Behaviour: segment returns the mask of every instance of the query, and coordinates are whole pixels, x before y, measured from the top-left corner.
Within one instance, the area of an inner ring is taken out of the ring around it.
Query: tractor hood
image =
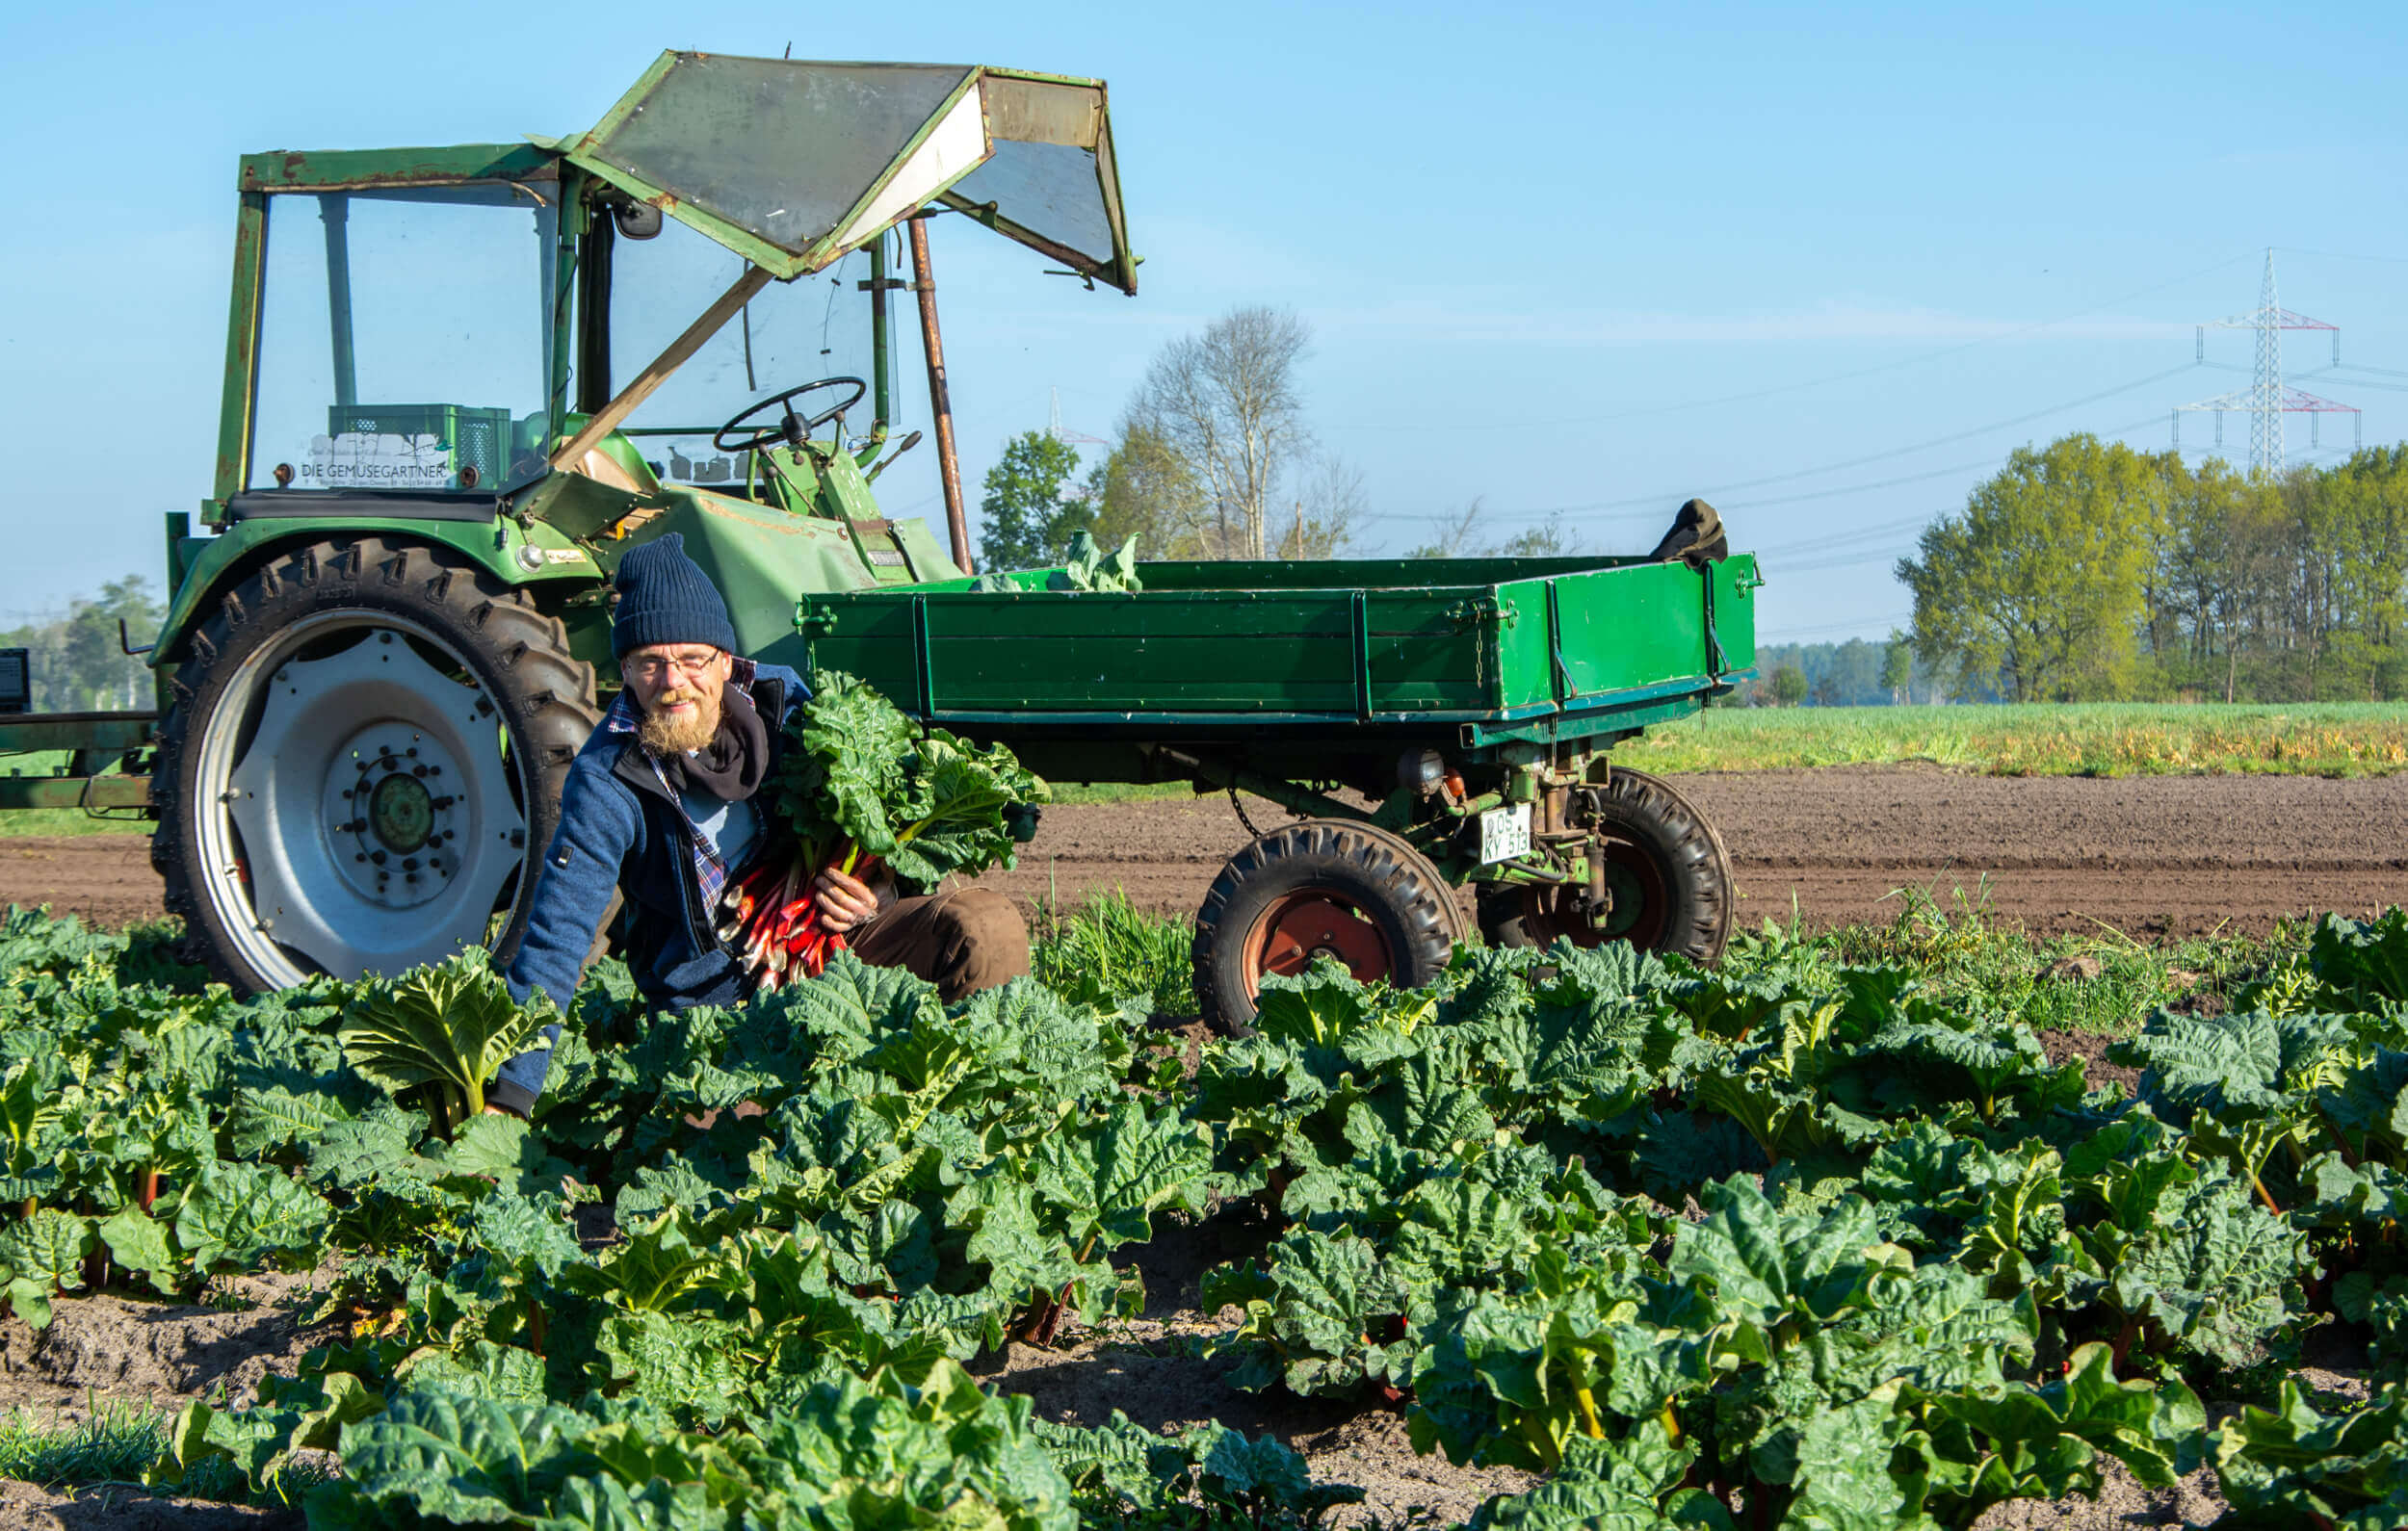
[[[925,206],[950,207],[1086,276],[1134,295],[1136,259],[1128,249],[1103,82],[971,65],[805,62],[667,51],[593,130],[558,145],[569,162],[697,230],[780,279],[819,271]]]

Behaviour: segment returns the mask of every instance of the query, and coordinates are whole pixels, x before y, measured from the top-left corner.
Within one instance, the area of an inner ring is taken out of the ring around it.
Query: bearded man
[[[563,793],[561,823],[539,865],[524,936],[506,974],[515,999],[540,989],[565,1010],[589,954],[599,949],[615,894],[624,901],[612,934],[652,1010],[741,1003],[751,975],[717,937],[720,895],[776,831],[759,790],[775,776],[788,714],[809,692],[797,671],[736,657],[733,626],[721,596],[671,532],[627,553],[618,565],[612,638],[624,688],[570,766]],[[1028,933],[1016,909],[1001,894],[975,888],[901,898],[891,877],[869,884],[829,868],[812,885],[820,916],[866,963],[904,968],[936,985],[947,1003],[1029,972]],[[541,1092],[557,1026],[546,1028],[544,1046],[506,1063],[486,1092],[492,1106],[525,1116]]]

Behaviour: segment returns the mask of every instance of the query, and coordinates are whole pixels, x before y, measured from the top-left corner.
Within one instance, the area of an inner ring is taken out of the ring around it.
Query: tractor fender
[[[351,534],[379,536],[390,541],[412,541],[455,550],[510,586],[575,586],[598,584],[604,576],[589,552],[544,522],[524,526],[506,516],[489,523],[385,518],[313,516],[302,518],[265,517],[236,521],[215,536],[186,538],[177,549],[181,575],[148,662],[155,669],[182,662],[192,632],[206,620],[218,598],[269,561],[293,548]]]

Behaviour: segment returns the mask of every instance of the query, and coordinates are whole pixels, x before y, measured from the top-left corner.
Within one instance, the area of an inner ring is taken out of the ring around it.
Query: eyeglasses
[[[649,684],[672,670],[683,676],[692,677],[705,674],[726,656],[715,650],[702,655],[669,656],[638,655],[629,657],[622,662],[622,672],[628,676]]]

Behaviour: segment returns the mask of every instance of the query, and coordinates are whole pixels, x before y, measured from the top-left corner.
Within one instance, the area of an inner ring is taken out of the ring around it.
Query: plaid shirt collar
[[[694,825],[681,795],[669,782],[660,759],[645,752],[644,757],[676,810],[687,835],[693,867],[706,911],[715,909],[731,872]],[[629,690],[622,687],[601,724],[608,733],[633,735],[639,732],[640,714]],[[757,673],[756,662],[737,655],[731,661],[730,687],[750,688]]]

